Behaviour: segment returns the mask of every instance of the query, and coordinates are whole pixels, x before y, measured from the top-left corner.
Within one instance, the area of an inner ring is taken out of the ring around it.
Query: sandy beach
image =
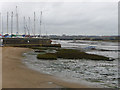
[[[49,75],[40,73],[36,71],[34,71],[28,68],[22,63],[22,57],[23,59],[22,53],[29,51],[31,49],[24,48],[8,47],[3,47],[2,50],[2,88],[88,88],[88,86],[87,85],[83,85],[76,83],[68,82],[64,81],[59,78]]]

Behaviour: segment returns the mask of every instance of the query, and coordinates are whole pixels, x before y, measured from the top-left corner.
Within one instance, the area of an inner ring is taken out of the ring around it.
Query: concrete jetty
[[[7,46],[18,47],[61,47],[61,45],[59,44],[51,44],[52,41],[50,39],[44,38],[2,38],[3,43],[2,41],[3,45],[3,46]]]

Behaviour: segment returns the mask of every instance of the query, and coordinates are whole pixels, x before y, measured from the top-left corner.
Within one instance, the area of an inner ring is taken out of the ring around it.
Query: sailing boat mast
[[[1,30],[1,32],[2,32],[2,17],[1,17],[2,16],[0,12],[0,30]],[[2,33],[1,33],[2,34]]]
[[[27,21],[25,22],[26,24],[25,23],[26,27],[27,32],[28,30],[28,34],[29,36],[29,31],[27,23]]]
[[[7,11],[7,35],[8,33],[8,15],[9,13]]]
[[[40,19],[40,31],[39,35],[41,38],[41,33],[42,29],[41,31],[42,27],[41,29],[42,21],[42,12],[41,10]]]
[[[13,11],[11,14],[11,36],[13,33]]]
[[[25,20],[25,16],[24,19],[24,31],[26,36],[26,26],[25,23],[26,25]]]
[[[2,13],[0,13],[0,23],[1,35],[3,35],[3,22]]]
[[[44,24],[44,30],[46,33],[46,38],[47,36],[47,31],[45,27],[45,22]]]
[[[29,32],[28,32],[30,36],[30,16],[29,18]]]
[[[1,33],[3,36],[3,17],[1,13]]]
[[[19,33],[19,28],[18,21],[18,17],[17,6],[16,7],[16,26],[17,30],[16,35],[20,34]]]
[[[35,11],[34,14],[34,37],[35,35],[35,28],[36,30],[35,26],[36,28],[35,21]]]

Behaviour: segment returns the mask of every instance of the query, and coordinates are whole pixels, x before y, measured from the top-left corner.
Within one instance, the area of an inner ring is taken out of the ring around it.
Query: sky
[[[41,31],[43,35],[47,33],[47,34],[56,35],[60,35],[64,34],[69,35],[117,35],[118,33],[118,2],[91,2],[88,1],[84,2],[0,2],[0,12],[2,13],[3,21],[3,33],[6,33],[7,31],[7,12],[9,12],[9,34],[11,30],[11,13],[13,10],[14,16],[14,21],[13,19],[14,24],[13,29],[14,33],[16,33],[16,6],[18,7],[19,23],[19,33],[24,33],[24,26],[23,19],[24,15],[26,19],[26,23],[28,26],[28,20],[29,16],[31,20],[30,23],[30,33],[33,34],[34,20],[34,11],[36,14],[36,31],[35,29],[36,34],[39,34],[40,32],[40,12],[42,11],[42,27]],[[1,17],[0,19],[0,24],[1,22]]]

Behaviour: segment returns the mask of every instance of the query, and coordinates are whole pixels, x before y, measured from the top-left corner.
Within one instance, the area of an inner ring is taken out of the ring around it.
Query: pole
[[[30,16],[29,18],[29,36],[30,34]]]
[[[1,33],[2,35],[2,17],[1,16],[2,16],[0,12],[0,27]]]
[[[3,16],[1,14],[1,26],[2,36],[3,34]]]
[[[7,13],[7,35],[8,33],[8,11]]]
[[[35,26],[36,28],[35,23],[35,11],[34,14],[34,37],[35,35],[35,28],[36,30]]]
[[[26,29],[25,20],[25,16],[24,19],[24,30],[26,36]]]
[[[47,31],[45,27],[45,22],[44,24],[44,31],[46,31],[46,38],[47,36]]]
[[[17,6],[16,7],[16,26],[17,30],[16,35],[20,34],[19,33],[19,28],[18,21],[18,17]]]
[[[41,29],[42,21],[42,12],[41,10],[40,19],[40,31],[39,35],[41,38],[41,33],[42,29],[41,31],[42,27]]]
[[[3,35],[3,22],[2,13],[0,13],[0,20],[1,18],[0,23],[1,35]]]
[[[28,32],[28,36],[29,34],[29,30],[27,25],[27,21],[26,23],[26,29]]]
[[[11,36],[12,38],[13,30],[13,11],[11,14]]]

